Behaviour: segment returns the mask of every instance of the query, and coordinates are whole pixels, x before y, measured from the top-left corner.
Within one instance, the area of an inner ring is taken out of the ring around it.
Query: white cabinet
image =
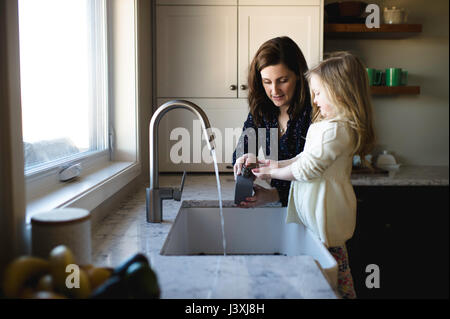
[[[322,57],[323,29],[323,0],[290,0],[274,1],[240,0],[238,5],[236,0],[191,0],[187,1],[169,0],[158,0],[156,7],[156,97],[158,106],[166,101],[174,99],[185,99],[197,104],[204,109],[217,136],[219,167],[220,171],[233,171],[226,166],[231,164],[233,151],[248,113],[247,96],[247,83],[248,67],[255,53],[262,43],[271,38],[278,36],[289,36],[298,44],[305,56],[308,66],[318,63]],[[173,110],[166,114],[160,124],[159,153],[161,171],[214,171],[213,166],[210,162],[211,158],[208,153],[200,156],[202,162],[198,163],[200,151],[197,143],[193,139],[199,138],[195,129],[194,117],[185,110]],[[191,146],[188,163],[173,163],[181,159],[181,128],[188,129]],[[204,140],[200,150],[207,146]],[[170,140],[171,133],[175,140]]]
[[[313,66],[319,62],[322,52],[321,48],[322,38],[320,12],[320,6],[239,6],[239,60],[239,97],[246,97],[246,90],[241,89],[242,85],[247,85],[248,68],[258,48],[267,40],[279,36],[288,36],[295,41],[302,51],[309,67]]]
[[[156,66],[157,80],[157,97],[183,97],[222,98],[237,97],[237,89],[231,90],[229,86],[237,86],[237,26],[236,22],[237,16],[237,6],[157,6],[157,62]]]
[[[156,3],[158,5],[236,5],[238,4],[238,0],[157,0]]]

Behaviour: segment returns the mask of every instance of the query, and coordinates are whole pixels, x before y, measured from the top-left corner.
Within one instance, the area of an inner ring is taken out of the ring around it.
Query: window
[[[25,174],[28,175],[57,167],[69,162],[104,152],[108,149],[108,111],[106,23],[106,15],[105,0],[19,0],[20,74],[21,78],[22,118],[25,165]]]

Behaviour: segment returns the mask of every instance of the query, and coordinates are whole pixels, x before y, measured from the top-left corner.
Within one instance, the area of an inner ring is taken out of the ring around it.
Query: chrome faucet
[[[186,172],[183,173],[183,175],[180,189],[168,188],[159,188],[158,146],[158,129],[161,118],[169,111],[173,109],[182,108],[186,109],[197,115],[201,122],[207,143],[208,147],[211,151],[215,148],[214,139],[209,121],[204,111],[198,106],[191,102],[183,100],[173,100],[161,105],[152,116],[149,127],[149,142],[150,182],[149,188],[146,188],[146,210],[147,222],[156,223],[160,223],[162,220],[162,201],[165,199],[174,199],[180,202],[185,180]]]

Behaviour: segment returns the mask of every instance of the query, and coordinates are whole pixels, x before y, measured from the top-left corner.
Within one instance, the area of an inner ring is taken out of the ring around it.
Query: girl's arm
[[[323,173],[342,153],[350,150],[353,146],[352,138],[345,126],[339,125],[335,122],[331,122],[310,136],[310,147],[291,160],[278,162],[270,160],[260,161],[261,167],[252,171],[257,177],[266,179],[269,178],[288,180],[308,181],[320,177]]]
[[[351,160],[351,155],[354,145],[353,138],[347,125],[334,121],[332,122],[324,123],[311,134],[310,139],[310,147],[299,155],[294,163],[290,167],[295,180],[302,181],[309,181],[313,179],[320,178],[328,167],[333,164],[338,157],[348,154]]]
[[[286,160],[277,161],[273,160],[257,160],[260,165],[259,169],[252,170],[256,177],[266,180],[272,179],[276,179],[289,181],[296,180],[291,170],[291,165],[297,160],[301,153],[293,158]]]
[[[297,156],[290,159],[277,161],[273,160],[258,160],[258,162],[260,165],[261,166],[270,166],[273,168],[282,168],[290,165],[296,161],[300,154],[297,155]]]
[[[296,161],[300,154],[298,155],[297,156],[287,160],[278,161],[279,168],[285,167],[290,165]]]
[[[275,179],[291,181],[295,179],[290,167],[290,165],[285,165],[284,167],[280,167],[280,163],[287,162],[290,160],[282,161],[264,160],[259,162],[263,165],[259,167],[252,170],[253,174],[258,178],[265,179]]]

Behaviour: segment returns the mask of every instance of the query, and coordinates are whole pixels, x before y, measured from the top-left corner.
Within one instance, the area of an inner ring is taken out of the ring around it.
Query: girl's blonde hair
[[[375,137],[372,119],[372,107],[368,77],[365,67],[359,58],[348,52],[344,51],[331,53],[323,62],[305,73],[309,82],[312,75],[318,75],[322,85],[327,91],[330,101],[336,108],[338,116],[342,118],[348,122],[353,131],[356,143],[354,150],[354,154],[359,155],[364,164],[369,165],[365,160],[365,156],[371,152],[375,143]],[[323,120],[318,107],[314,103],[314,93],[310,90],[312,105],[313,105],[312,122],[317,122]]]

